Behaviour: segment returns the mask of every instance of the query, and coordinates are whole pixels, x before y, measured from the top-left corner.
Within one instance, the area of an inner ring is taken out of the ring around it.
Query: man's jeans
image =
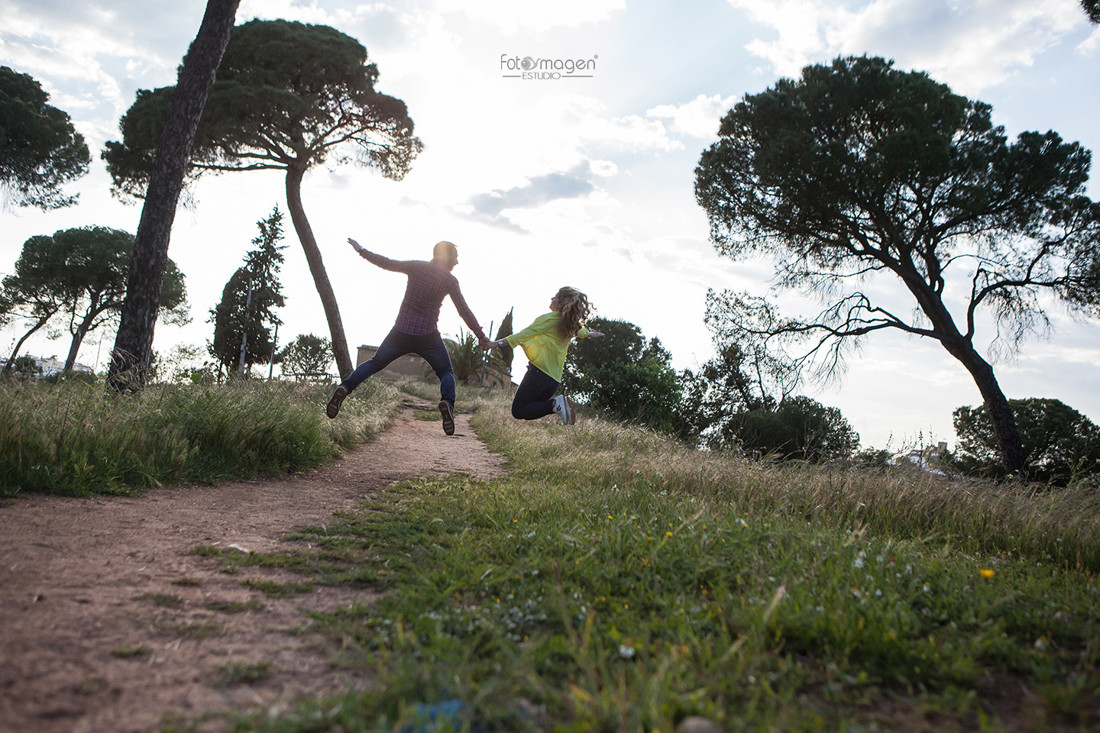
[[[410,353],[415,353],[426,360],[440,380],[441,398],[454,405],[456,394],[455,380],[448,351],[438,331],[429,334],[413,335],[391,330],[371,359],[359,365],[342,384],[350,393],[370,376],[384,369],[396,359]]]

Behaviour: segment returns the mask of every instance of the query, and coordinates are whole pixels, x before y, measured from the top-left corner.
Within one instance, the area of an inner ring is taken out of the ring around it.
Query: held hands
[[[507,344],[506,339],[496,340],[489,340],[487,339],[481,344],[481,348],[487,351],[492,349],[501,347]]]

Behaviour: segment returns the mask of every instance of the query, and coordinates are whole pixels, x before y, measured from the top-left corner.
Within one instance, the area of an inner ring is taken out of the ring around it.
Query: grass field
[[[80,495],[95,493],[129,493],[168,483],[207,483],[219,480],[294,472],[321,463],[379,434],[399,407],[399,394],[393,387],[377,382],[368,383],[360,392],[368,398],[349,402],[340,421],[329,421],[322,412],[332,387],[308,387],[286,382],[247,382],[224,385],[155,385],[136,395],[118,395],[102,386],[75,381],[54,384],[0,380],[0,497],[29,492]]]
[[[369,691],[317,700],[296,710],[234,719],[237,730],[290,731],[458,730],[671,731],[697,717],[722,730],[1094,730],[1100,727],[1100,497],[1088,486],[1058,492],[957,482],[914,471],[875,471],[746,462],[729,456],[694,452],[652,433],[582,416],[577,426],[515,422],[499,397],[466,394],[459,403],[479,407],[473,421],[482,439],[509,459],[510,476],[488,483],[457,475],[398,484],[327,526],[301,532],[293,549],[279,555],[227,555],[205,548],[229,570],[262,563],[299,569],[304,582],[342,584],[384,591],[381,600],[312,618],[339,663],[374,681]]]

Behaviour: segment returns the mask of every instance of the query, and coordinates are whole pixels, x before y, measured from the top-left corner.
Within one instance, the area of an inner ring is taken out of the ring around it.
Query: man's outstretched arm
[[[390,271],[405,272],[407,263],[402,261],[393,260],[369,251],[361,246],[355,239],[348,238],[348,242],[358,254],[369,262],[379,267]]]

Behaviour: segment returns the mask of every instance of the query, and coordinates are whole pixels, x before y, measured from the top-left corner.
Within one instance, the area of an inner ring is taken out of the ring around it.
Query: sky
[[[815,300],[771,293],[772,267],[766,262],[735,262],[714,252],[705,215],[694,199],[694,170],[729,107],[812,64],[863,53],[893,59],[897,69],[925,71],[960,94],[987,102],[1010,138],[1029,130],[1056,130],[1063,138],[1100,152],[1100,35],[1075,0],[566,0],[550,4],[516,0],[411,0],[356,3],[348,0],[242,0],[236,21],[279,18],[332,26],[361,42],[380,71],[378,90],[404,100],[425,148],[401,182],[352,165],[312,171],[303,184],[303,201],[339,301],[350,347],[379,344],[393,323],[406,279],[370,266],[350,249],[346,238],[393,259],[430,259],[432,244],[445,238],[459,245],[458,277],[467,301],[487,331],[512,308],[517,330],[544,312],[559,286],[572,285],[587,293],[602,317],[629,321],[666,346],[677,369],[696,368],[715,353],[704,319],[707,290],[738,290],[771,297],[791,316],[817,313]],[[88,142],[94,160],[88,175],[65,189],[80,196],[78,205],[49,213],[1,204],[0,275],[8,274],[28,237],[94,224],[135,231],[141,204],[114,198],[99,154],[107,140],[119,140],[118,121],[140,90],[170,85],[206,8],[202,0],[0,0],[0,62],[37,79]],[[868,447],[901,449],[943,440],[954,446],[951,411],[982,401],[968,373],[935,342],[885,332],[865,341],[840,380],[799,390],[826,405],[839,408]],[[188,327],[157,325],[154,349],[165,355],[176,345],[202,346],[213,337],[208,315],[257,233],[257,224],[277,205],[285,212],[283,178],[275,171],[203,177],[177,213],[169,254],[186,276],[193,321]],[[1051,331],[993,362],[1008,398],[1055,397],[1100,423],[1100,323],[1074,321],[1058,304],[1050,304]],[[307,333],[329,336],[324,314],[288,217],[279,342]],[[573,75],[522,78],[523,60],[530,57],[584,68]],[[111,333],[87,340],[78,360],[101,369],[114,339]],[[24,351],[64,357],[69,341],[36,337]],[[445,336],[465,326],[447,302],[439,324]],[[7,354],[21,333],[11,328],[0,333],[0,350]],[[890,302],[896,287],[879,282],[867,286]],[[1100,173],[1094,169],[1087,194],[1100,200]],[[980,346],[998,351],[987,327]],[[521,354],[512,372],[519,376],[525,367]]]

